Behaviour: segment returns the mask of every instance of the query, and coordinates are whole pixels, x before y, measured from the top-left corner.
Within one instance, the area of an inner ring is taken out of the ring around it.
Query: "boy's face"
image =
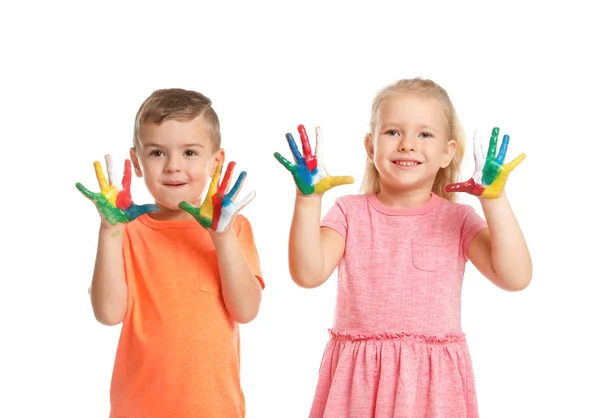
[[[157,219],[185,219],[191,216],[177,207],[184,200],[199,207],[203,192],[208,183],[213,172],[219,162],[223,162],[224,156],[223,149],[214,151],[209,136],[209,129],[203,117],[199,116],[191,120],[184,121],[174,120],[168,120],[159,125],[150,123],[142,125],[140,129],[140,142],[137,149],[132,148],[130,153],[132,162],[137,176],[143,178],[150,193],[162,211],[151,215]]]

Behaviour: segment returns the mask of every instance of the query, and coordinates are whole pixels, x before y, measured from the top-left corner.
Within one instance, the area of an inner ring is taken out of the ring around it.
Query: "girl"
[[[299,286],[310,288],[322,285],[338,267],[338,295],[331,337],[324,354],[310,417],[414,417],[473,418],[478,416],[472,364],[460,321],[461,287],[466,261],[470,260],[481,273],[500,288],[514,291],[523,289],[530,283],[532,266],[527,246],[503,189],[509,173],[525,158],[524,153],[509,164],[503,164],[509,138],[505,135],[500,151],[496,157],[497,127],[493,132],[486,160],[476,151],[476,174],[465,183],[456,183],[464,150],[464,138],[452,103],[444,89],[432,81],[418,78],[400,81],[380,91],[373,102],[370,129],[364,141],[368,161],[360,195],[341,196],[320,223],[322,194],[336,185],[353,183],[353,178],[329,176],[324,168],[322,158],[313,156],[304,127],[299,127],[304,155],[300,154],[291,135],[286,136],[297,164],[292,164],[279,154],[275,156],[293,175],[298,189],[289,240],[289,262],[291,277]],[[455,194],[458,190],[479,196],[485,216],[485,221],[470,206],[455,203]]]

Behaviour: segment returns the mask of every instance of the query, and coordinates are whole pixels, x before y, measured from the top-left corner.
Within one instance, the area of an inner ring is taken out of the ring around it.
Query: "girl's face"
[[[449,122],[442,106],[438,100],[430,96],[412,92],[403,92],[385,99],[380,105],[376,132],[366,137],[365,146],[368,154],[379,172],[381,188],[396,192],[425,190],[429,193],[439,169],[449,165],[454,155],[456,142],[450,139],[450,131]]]

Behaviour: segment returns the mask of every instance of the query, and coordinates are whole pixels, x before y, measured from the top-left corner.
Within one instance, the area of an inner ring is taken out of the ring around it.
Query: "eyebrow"
[[[399,123],[387,123],[381,126],[382,130],[386,129],[395,128],[402,124]],[[430,125],[426,125],[422,124],[417,126],[419,130],[420,129],[435,131],[437,132],[439,130]]]
[[[197,147],[204,148],[204,145],[200,143],[188,143],[183,145],[187,148],[193,147]],[[154,143],[150,143],[148,144],[143,144],[144,147],[149,147],[162,148],[165,146]]]

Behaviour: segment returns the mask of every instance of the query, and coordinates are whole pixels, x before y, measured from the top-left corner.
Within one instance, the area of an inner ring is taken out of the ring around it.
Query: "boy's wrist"
[[[207,229],[208,233],[212,240],[215,245],[227,242],[229,240],[236,237],[235,231],[230,227],[231,228],[227,228],[224,232],[217,232],[211,229]]]
[[[100,234],[103,235],[110,237],[122,236],[125,228],[125,224],[119,223],[115,225],[112,225],[107,222],[103,220],[101,221],[100,230]]]

